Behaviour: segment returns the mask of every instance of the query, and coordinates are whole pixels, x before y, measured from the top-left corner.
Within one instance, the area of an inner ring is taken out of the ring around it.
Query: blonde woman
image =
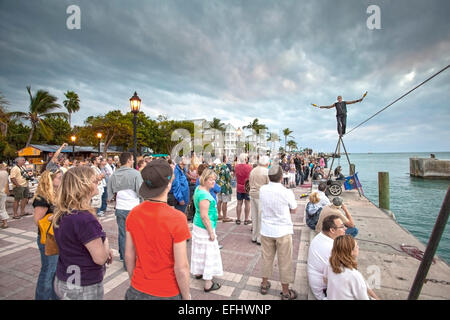
[[[97,177],[94,170],[86,166],[70,168],[63,176],[57,195],[55,214],[53,218],[55,239],[59,248],[59,256],[54,286],[56,293],[60,299],[71,300],[102,300],[104,295],[103,284],[103,279],[105,272],[105,264],[110,264],[112,260],[112,255],[106,235],[96,216],[96,211],[91,205],[91,198],[98,194]]]
[[[305,212],[306,224],[313,230],[315,230],[320,214],[322,210],[322,207],[319,202],[320,202],[320,197],[318,192],[312,192],[309,197],[309,201],[306,206],[305,208]]]
[[[215,231],[218,218],[217,211],[216,202],[208,190],[214,187],[216,179],[216,173],[211,169],[205,169],[200,177],[200,185],[195,189],[194,196],[194,202],[196,213],[193,220],[192,240],[191,261],[191,272],[196,278],[205,280],[204,291],[207,292],[220,289],[221,285],[213,281],[213,277],[223,275],[223,269],[221,255]]]
[[[53,171],[45,170],[42,174],[39,181],[32,204],[34,208],[34,223],[39,227],[39,221],[43,219],[49,219],[41,225],[45,226],[49,225],[48,221],[51,220],[54,209],[56,191],[61,182],[62,172],[58,169],[55,168]],[[40,252],[41,262],[41,269],[38,278],[35,294],[35,300],[51,300],[57,299],[53,289],[53,283],[55,275],[58,258],[58,255],[49,256],[45,255],[45,238],[47,230],[41,230],[42,226],[38,228],[37,244]]]
[[[373,299],[379,300],[375,293],[368,286],[362,275],[357,269],[357,258],[359,254],[359,248],[355,239],[349,235],[345,235],[341,236],[338,236],[334,241],[331,255],[329,260],[330,264],[327,268],[325,275],[327,279],[327,298],[330,300],[369,300],[369,297]]]

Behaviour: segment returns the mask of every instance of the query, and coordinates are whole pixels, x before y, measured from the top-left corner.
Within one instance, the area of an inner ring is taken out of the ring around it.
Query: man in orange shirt
[[[143,180],[139,193],[145,201],[132,209],[127,217],[126,224],[125,262],[131,281],[131,285],[125,296],[125,300],[177,300],[181,299],[189,300],[191,296],[189,286],[190,276],[186,245],[186,240],[191,237],[186,217],[182,212],[171,207],[167,203],[167,196],[171,188],[174,177],[173,170],[166,160],[158,159],[149,163],[141,172]]]

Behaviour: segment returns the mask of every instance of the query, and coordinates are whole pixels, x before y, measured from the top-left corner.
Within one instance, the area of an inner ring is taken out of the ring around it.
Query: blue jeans
[[[104,191],[102,195],[102,203],[100,208],[99,211],[101,211],[105,212],[107,208],[107,187],[104,187]]]
[[[353,228],[347,228],[345,233],[346,235],[350,235],[355,238],[356,237],[358,233],[358,229],[355,227]]]
[[[124,267],[126,271],[126,267],[124,258],[125,250],[125,244],[126,234],[125,223],[128,215],[131,210],[126,210],[116,209],[115,211],[116,219],[118,226],[118,237],[119,251],[120,259],[124,260],[124,261]]]
[[[41,259],[41,269],[38,277],[36,289],[35,294],[35,300],[59,300],[54,290],[53,284],[56,273],[56,269],[58,260],[58,255],[48,256],[45,255],[45,245],[40,243],[41,238],[39,233],[37,238],[37,242],[40,253]]]

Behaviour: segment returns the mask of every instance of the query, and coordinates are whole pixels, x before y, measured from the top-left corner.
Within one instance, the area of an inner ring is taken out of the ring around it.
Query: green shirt
[[[216,227],[218,215],[216,207],[216,202],[210,193],[210,192],[202,190],[198,186],[195,190],[194,195],[195,214],[193,224],[201,228],[206,229],[201,218],[200,213],[199,205],[201,200],[207,200],[210,202],[208,214],[211,224],[212,228],[215,229]]]

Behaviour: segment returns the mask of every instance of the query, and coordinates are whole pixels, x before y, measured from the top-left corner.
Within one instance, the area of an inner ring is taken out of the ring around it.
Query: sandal
[[[14,216],[11,218],[16,219],[21,219],[21,216]]]
[[[280,293],[282,301],[283,300],[295,300],[297,297],[297,292],[295,290],[289,289],[288,294],[284,295],[283,292]]]
[[[241,224],[241,220],[238,219],[235,221],[237,225],[240,225]]]
[[[260,288],[260,292],[262,295],[266,295],[268,293],[268,289],[272,286],[271,285],[270,281],[267,281],[267,286],[264,287],[262,282]]]
[[[234,221],[230,218],[226,217],[222,219],[222,222],[230,222]]]
[[[212,282],[212,286],[208,289],[206,289],[205,287],[204,292],[208,292],[220,289],[221,287],[221,285],[220,284],[216,282]]]
[[[223,218],[223,216],[222,215],[218,215],[217,221],[218,220],[222,220]]]
[[[9,227],[8,225],[2,224],[0,227],[1,229],[5,229]]]
[[[244,223],[244,225],[247,225],[252,223],[252,221],[250,220],[245,220]]]
[[[195,275],[195,279],[202,279],[203,275]]]

